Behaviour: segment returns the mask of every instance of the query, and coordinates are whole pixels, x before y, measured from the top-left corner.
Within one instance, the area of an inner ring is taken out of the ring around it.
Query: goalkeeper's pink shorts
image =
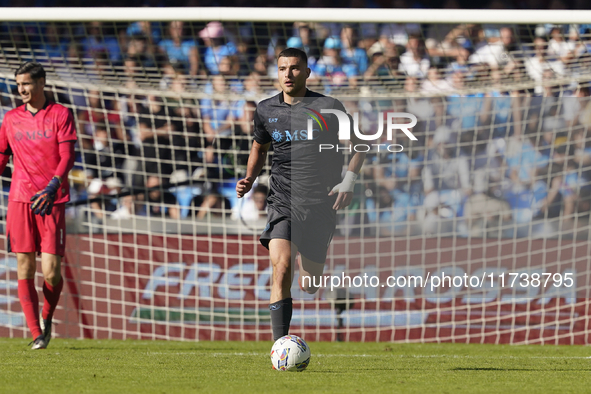
[[[40,216],[33,213],[30,203],[15,202],[9,201],[7,215],[7,252],[24,253],[38,252],[58,255],[63,257],[65,252],[66,229],[65,226],[65,203],[54,205],[51,215]]]

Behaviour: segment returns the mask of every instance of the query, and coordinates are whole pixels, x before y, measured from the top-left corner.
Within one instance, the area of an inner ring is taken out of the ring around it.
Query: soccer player
[[[294,48],[287,48],[278,54],[278,78],[282,91],[277,95],[259,103],[254,116],[254,139],[247,166],[246,177],[238,181],[236,188],[238,199],[242,197],[251,190],[253,183],[263,168],[271,142],[274,148],[268,203],[268,223],[259,240],[269,250],[273,273],[270,303],[269,307],[274,340],[288,334],[292,313],[291,287],[295,262],[298,251],[300,255],[300,277],[317,280],[300,280],[300,288],[310,294],[314,294],[318,289],[313,282],[318,283],[324,269],[326,254],[336,226],[336,211],[350,205],[355,181],[365,158],[365,153],[355,153],[352,157],[345,176],[342,181],[343,156],[337,149],[320,151],[320,145],[337,147],[339,143],[337,117],[331,114],[323,114],[327,128],[314,130],[312,139],[308,139],[308,114],[326,109],[346,111],[338,100],[306,89],[306,81],[310,74],[305,52]],[[351,133],[353,143],[360,141]]]
[[[65,251],[65,203],[69,201],[69,187],[67,176],[74,163],[74,145],[77,138],[72,115],[68,109],[61,105],[47,100],[44,93],[45,81],[45,71],[39,63],[28,62],[21,65],[15,72],[17,88],[24,104],[8,112],[4,117],[0,130],[0,173],[4,170],[12,154],[14,167],[8,205],[7,222],[7,252],[15,252],[17,259],[18,293],[28,326],[34,338],[32,349],[45,349],[50,341],[52,317],[59,300],[63,284],[60,270],[62,257]],[[43,330],[40,325],[38,296],[34,282],[36,267],[36,252],[41,254],[41,265],[45,281],[43,287],[44,302],[42,314]]]

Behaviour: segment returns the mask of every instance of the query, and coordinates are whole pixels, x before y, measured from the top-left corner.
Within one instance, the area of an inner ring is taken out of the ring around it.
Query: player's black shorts
[[[303,209],[286,214],[269,207],[267,225],[261,234],[260,241],[263,246],[268,249],[268,246],[271,239],[284,239],[289,240],[297,246],[300,253],[308,259],[314,262],[323,264],[325,262],[328,248],[334,234],[336,226],[336,212],[331,205],[322,204]]]

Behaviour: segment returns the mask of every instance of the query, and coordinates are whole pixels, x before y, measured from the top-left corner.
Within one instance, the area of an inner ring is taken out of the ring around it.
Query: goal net
[[[308,54],[311,71],[308,88],[340,99],[361,130],[375,139],[355,146],[344,140],[338,148],[347,162],[355,151],[368,151],[349,209],[338,212],[338,227],[328,252],[323,282],[314,296],[299,290],[297,268],[293,280],[294,313],[290,330],[308,340],[589,344],[591,164],[591,29],[589,13],[437,10],[333,10],[329,9],[189,9],[75,10],[53,9],[2,13],[0,25],[0,117],[20,103],[13,73],[20,63],[32,60],[43,64],[47,72],[47,96],[72,110],[78,130],[76,165],[70,175],[72,202],[67,206],[68,236],[63,271],[66,284],[56,315],[58,337],[189,340],[271,340],[269,304],[271,269],[268,253],[257,240],[266,223],[265,203],[270,173],[270,158],[251,193],[238,201],[234,184],[244,175],[253,134],[253,115],[258,101],[278,93],[276,55],[287,46],[301,48]],[[0,336],[29,337],[16,290],[16,258],[4,252],[0,264]],[[306,139],[301,130],[276,130],[278,138]],[[4,210],[7,205],[11,166],[2,176]],[[119,20],[121,15],[131,15],[142,21]]]

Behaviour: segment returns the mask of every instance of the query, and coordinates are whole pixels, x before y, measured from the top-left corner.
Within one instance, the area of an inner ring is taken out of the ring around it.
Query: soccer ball
[[[270,356],[273,368],[273,369],[281,371],[300,372],[306,369],[310,361],[311,353],[309,346],[303,339],[295,335],[287,335],[278,339],[274,344],[271,350]]]

